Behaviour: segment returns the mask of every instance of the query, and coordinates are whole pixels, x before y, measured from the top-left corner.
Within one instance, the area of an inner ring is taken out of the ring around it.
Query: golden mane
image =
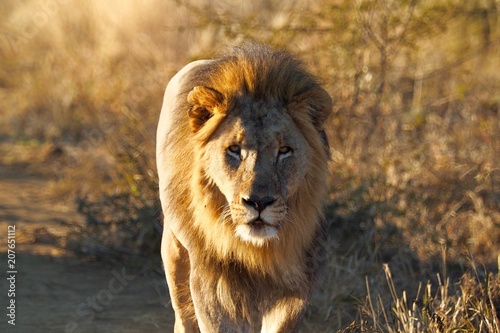
[[[200,255],[209,260],[222,264],[230,262],[240,264],[251,272],[277,279],[290,272],[303,270],[308,250],[311,246],[322,216],[322,207],[326,193],[325,185],[328,155],[327,143],[321,134],[323,124],[331,109],[331,99],[314,78],[304,70],[302,64],[285,52],[272,52],[267,47],[251,45],[234,48],[230,53],[206,66],[201,66],[191,72],[183,89],[184,94],[180,99],[186,101],[190,98],[188,94],[196,85],[210,88],[203,98],[216,103],[212,114],[205,114],[188,103],[184,106],[191,117],[190,127],[193,133],[183,133],[193,139],[187,141],[188,150],[192,150],[194,159],[190,168],[180,165],[177,171],[185,181],[189,180],[192,190],[183,189],[185,193],[190,192],[184,198],[195,215],[194,223],[188,222],[184,223],[189,239],[198,239],[197,247]],[[227,115],[238,105],[253,101],[273,101],[284,105],[309,145],[312,153],[308,162],[308,171],[300,189],[287,202],[291,222],[286,225],[282,236],[279,240],[263,247],[256,247],[242,241],[234,236],[234,231],[228,223],[222,223],[221,216],[228,217],[224,210],[227,205],[226,200],[212,181],[208,179],[198,163],[203,157],[205,144]],[[308,276],[301,276],[300,281],[288,281],[292,284],[307,283]],[[199,203],[203,202],[208,205],[206,209]],[[218,96],[213,91],[219,92],[223,96]]]

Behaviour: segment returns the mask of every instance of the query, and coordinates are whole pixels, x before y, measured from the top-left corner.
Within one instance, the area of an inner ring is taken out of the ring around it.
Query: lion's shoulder
[[[163,103],[158,125],[157,138],[157,152],[161,151],[173,128],[177,124],[175,123],[184,119],[185,115],[178,112],[183,109],[178,106],[186,103],[186,98],[182,95],[183,90],[188,89],[188,86],[192,80],[193,72],[202,67],[210,65],[213,61],[211,60],[197,60],[186,65],[172,77],[167,86],[164,95]]]

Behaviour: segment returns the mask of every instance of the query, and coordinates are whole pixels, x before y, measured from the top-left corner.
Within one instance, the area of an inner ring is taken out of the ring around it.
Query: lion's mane
[[[310,285],[310,276],[299,273],[306,270],[307,261],[314,255],[315,239],[321,229],[320,225],[323,218],[322,208],[326,195],[328,147],[323,130],[323,125],[331,109],[331,99],[314,78],[304,68],[302,64],[285,52],[272,52],[264,46],[247,45],[236,48],[221,58],[196,67],[188,73],[181,86],[176,108],[182,110],[168,120],[171,124],[167,142],[169,155],[164,157],[169,165],[168,190],[168,206],[176,214],[182,241],[186,247],[195,252],[196,260],[221,267],[227,265],[240,266],[253,277],[265,277],[289,285]],[[286,203],[291,221],[283,226],[282,236],[277,241],[258,247],[244,242],[235,236],[230,224],[223,222],[227,217],[227,205],[225,197],[197,163],[203,156],[206,143],[225,118],[238,103],[267,100],[278,101],[284,105],[309,145],[311,151],[306,176],[299,189]],[[195,86],[211,87],[214,91],[195,97],[188,95]],[[211,114],[192,105],[206,103],[216,106],[216,111]]]

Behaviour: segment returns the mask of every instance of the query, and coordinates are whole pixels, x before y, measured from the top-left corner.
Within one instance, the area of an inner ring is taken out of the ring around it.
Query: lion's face
[[[256,246],[261,246],[268,242],[280,237],[280,228],[289,221],[290,212],[287,206],[287,199],[297,191],[307,172],[307,162],[309,154],[307,142],[283,107],[269,103],[246,103],[235,107],[218,127],[205,147],[205,168],[208,178],[212,180],[225,197],[228,204],[224,213],[225,221],[232,223],[237,237]]]

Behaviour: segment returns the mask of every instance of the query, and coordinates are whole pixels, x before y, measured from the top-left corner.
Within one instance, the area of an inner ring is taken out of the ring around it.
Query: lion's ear
[[[317,86],[304,92],[293,98],[293,102],[295,105],[299,105],[308,109],[310,119],[312,123],[318,132],[323,131],[325,122],[328,118],[332,112],[332,99],[328,93],[321,87]]]
[[[200,86],[196,86],[188,94],[187,100],[191,107],[188,112],[191,126],[194,132],[197,132],[204,124],[209,119],[210,119],[217,110],[221,108],[224,101],[224,98],[222,94],[212,88]]]

